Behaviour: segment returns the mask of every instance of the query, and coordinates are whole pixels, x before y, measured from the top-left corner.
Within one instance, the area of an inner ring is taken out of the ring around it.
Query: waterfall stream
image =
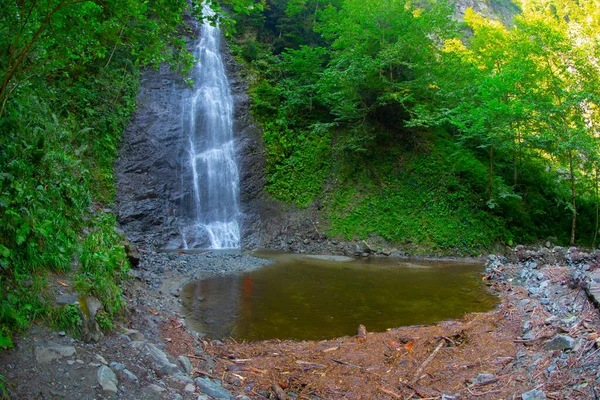
[[[191,76],[195,85],[184,94],[182,112],[184,134],[187,138],[189,155],[183,162],[181,175],[182,187],[193,187],[182,207],[182,235],[184,248],[198,248],[227,249],[240,247],[239,206],[239,176],[236,162],[235,145],[233,137],[233,102],[220,51],[221,31],[207,22],[201,25],[200,39],[196,42],[194,51],[197,62],[193,69]],[[211,12],[210,8],[204,7],[205,14]]]

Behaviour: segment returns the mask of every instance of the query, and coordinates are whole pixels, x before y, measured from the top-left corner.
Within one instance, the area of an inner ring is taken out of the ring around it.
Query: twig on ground
[[[384,388],[380,386],[379,385],[379,390],[380,390],[386,394],[387,394],[395,398],[401,399],[404,398],[400,395],[390,390]]]
[[[332,358],[331,360],[337,363],[352,367],[360,369],[363,369],[363,367],[358,365],[352,364],[341,360],[335,359]]]
[[[191,373],[192,375],[196,373],[197,374],[206,376],[213,379],[217,379],[215,376],[205,371],[195,368],[194,368]]]
[[[414,385],[418,380],[420,375],[425,367],[429,364],[444,345],[446,339],[441,339],[437,346],[429,356],[421,365],[416,371],[413,376],[410,382],[411,385]]]

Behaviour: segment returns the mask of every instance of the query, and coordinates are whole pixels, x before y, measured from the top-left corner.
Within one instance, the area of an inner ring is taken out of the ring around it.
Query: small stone
[[[126,377],[132,381],[138,381],[138,380],[137,376],[127,369],[123,369],[122,372]]]
[[[546,395],[541,391],[536,389],[523,393],[521,396],[522,400],[546,400]]]
[[[66,336],[66,332],[64,331],[60,331],[59,330],[58,335],[62,337]]]
[[[162,387],[155,384],[149,384],[144,391],[145,392],[152,395],[152,394],[159,395],[160,395],[166,391],[166,389]]]
[[[98,354],[95,355],[96,360],[100,362],[102,364],[106,365],[108,364],[106,360],[105,361],[104,357]]]
[[[546,350],[569,350],[574,348],[575,344],[575,340],[571,337],[566,335],[562,335],[558,334],[545,345]]]
[[[529,331],[523,335],[523,339],[526,340],[533,340],[535,337],[535,333],[533,331]]]
[[[117,371],[121,371],[125,369],[125,368],[124,364],[118,362],[114,362],[114,361],[109,364],[110,368],[115,370]]]
[[[473,384],[480,384],[491,381],[495,379],[495,377],[493,374],[485,373],[481,373],[476,377],[469,380]]]
[[[523,299],[518,302],[518,306],[521,308],[523,308],[529,304],[531,300],[527,299]]]
[[[123,333],[128,336],[131,340],[132,341],[145,341],[145,336],[137,330],[129,329],[124,329]]]
[[[177,362],[184,372],[189,373],[193,370],[193,367],[191,362],[187,356],[183,355],[182,355],[177,358]]]
[[[118,389],[117,387],[118,383],[117,377],[111,369],[104,365],[103,365],[98,369],[97,378],[98,382],[104,391],[115,393],[117,393]]]
[[[189,393],[194,393],[196,389],[194,384],[189,384],[185,386],[184,390]]]
[[[67,295],[62,295],[58,297],[57,296],[56,303],[58,305],[65,305],[78,304],[78,295],[76,294],[71,294]]]

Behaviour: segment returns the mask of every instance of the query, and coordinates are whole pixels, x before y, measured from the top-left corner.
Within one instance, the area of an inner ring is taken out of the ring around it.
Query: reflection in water
[[[355,334],[358,325],[363,324],[371,331],[383,331],[387,328],[428,323],[460,317],[465,313],[491,310],[498,300],[488,292],[480,277],[481,266],[472,264],[440,263],[402,263],[390,260],[338,263],[306,258],[280,259],[276,263],[251,272],[191,282],[184,287],[183,299],[188,321],[192,328],[215,338],[232,336],[237,339],[260,340],[272,338],[287,339],[321,339]]]

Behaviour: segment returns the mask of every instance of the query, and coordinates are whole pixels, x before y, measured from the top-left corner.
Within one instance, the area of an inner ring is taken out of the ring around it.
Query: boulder
[[[44,363],[48,363],[54,360],[72,356],[76,353],[75,347],[56,344],[54,343],[42,343],[35,345],[34,350],[35,357],[37,362],[42,364]]]
[[[145,343],[144,349],[146,355],[150,360],[156,369],[163,375],[174,375],[181,372],[178,366],[170,362],[165,352],[161,350],[153,344],[149,343]]]
[[[184,372],[189,373],[193,370],[193,367],[191,362],[187,356],[183,355],[182,355],[177,358],[177,362]]]
[[[98,382],[104,391],[113,393],[117,393],[118,389],[118,382],[117,378],[115,374],[108,366],[102,365],[98,370],[97,374],[97,378]]]
[[[216,399],[224,399],[229,400],[233,398],[230,392],[225,389],[218,383],[214,382],[207,378],[197,378],[195,381],[196,385],[201,392],[207,395]]]
[[[572,337],[565,335],[561,335],[559,334],[555,336],[551,340],[547,342],[545,346],[546,350],[569,350],[575,348],[575,341]]]

